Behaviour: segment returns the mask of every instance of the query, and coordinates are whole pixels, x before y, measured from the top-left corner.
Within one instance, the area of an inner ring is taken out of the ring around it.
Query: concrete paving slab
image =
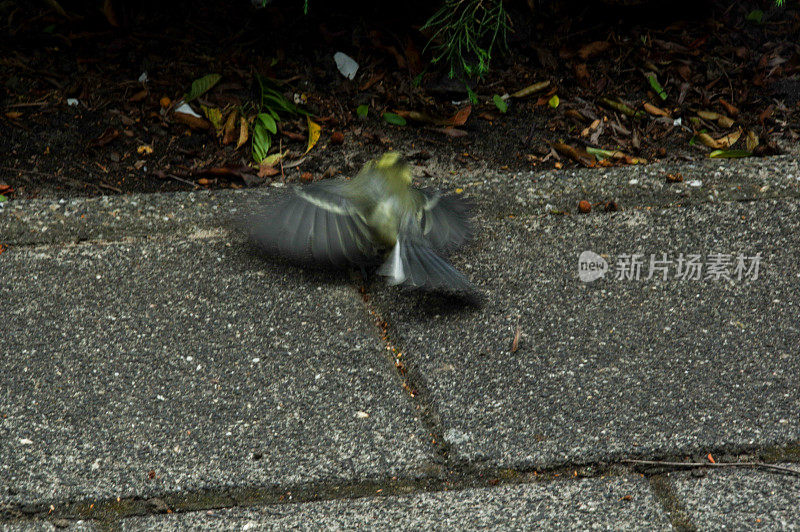
[[[724,161],[709,159],[667,162],[663,164],[606,168],[510,172],[481,168],[453,167],[452,163],[429,160],[414,168],[417,185],[452,191],[460,189],[465,196],[472,199],[480,216],[489,219],[510,215],[543,214],[558,211],[576,212],[578,201],[586,200],[592,203],[614,200],[622,210],[673,205],[696,205],[711,202],[756,200],[800,197],[800,161],[792,157],[774,157],[766,159],[751,158],[738,161]],[[143,237],[154,238],[178,233],[217,234],[249,199],[284,193],[286,187],[279,186],[239,191],[226,190],[67,199],[13,200],[0,205],[0,242],[9,245],[95,240],[116,240]],[[668,174],[683,176],[680,183],[668,183]]]
[[[687,473],[670,474],[676,488],[676,493],[684,505],[694,525],[703,530],[800,530],[800,477],[782,474],[738,469],[708,471],[703,478],[697,478]],[[783,464],[799,470],[796,464]]]
[[[150,242],[13,247],[0,255],[0,301],[2,305],[0,361],[0,508],[45,509],[51,502],[138,497],[245,486],[288,486],[309,482],[335,482],[391,476],[415,477],[429,460],[429,444],[385,354],[385,350],[356,290],[339,277],[270,264],[240,245],[209,237]]]
[[[800,370],[800,326],[797,321],[800,298],[800,268],[797,244],[800,231],[800,201],[713,204],[692,208],[565,217],[533,217],[481,222],[476,244],[453,260],[485,292],[486,302],[482,309],[459,306],[446,299],[409,294],[374,283],[373,305],[389,325],[389,331],[421,393],[431,401],[451,457],[487,467],[538,468],[645,456],[650,457],[782,445],[800,440],[800,389],[795,382]],[[759,276],[736,279],[716,281],[704,277],[713,270],[701,270],[702,280],[677,279],[674,263],[663,281],[660,271],[647,281],[650,254],[661,260],[663,253],[676,262],[680,254],[698,254],[703,265],[715,254],[761,256]],[[580,281],[578,259],[585,250],[605,255],[610,269],[606,276],[591,282]],[[645,255],[640,280],[615,279],[615,264],[623,255],[638,253]],[[520,334],[517,352],[511,349],[518,326]]]
[[[517,485],[509,485],[487,488],[393,496],[279,505],[248,509],[236,509],[127,519],[122,521],[122,530],[174,530],[197,529],[230,530],[284,530],[288,529],[319,530],[363,529],[436,530],[539,529],[607,530],[612,529],[669,530],[669,521],[652,496],[646,480],[639,477],[612,477]]]
[[[511,215],[543,214],[555,211],[577,213],[578,203],[584,199],[601,211],[606,207],[595,204],[614,201],[622,211],[648,207],[684,206],[731,201],[749,201],[778,198],[800,198],[800,161],[795,157],[777,157],[775,158],[731,160],[700,159],[692,161],[670,161],[657,164],[616,167],[518,172],[479,171],[465,172],[449,175],[442,170],[439,177],[431,178],[432,182],[448,188],[462,188],[466,195],[477,199],[476,204],[482,216],[488,218]],[[677,182],[668,181],[670,175],[681,180]]]

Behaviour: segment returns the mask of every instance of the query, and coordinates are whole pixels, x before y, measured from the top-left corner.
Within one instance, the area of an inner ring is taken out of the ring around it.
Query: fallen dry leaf
[[[722,147],[717,140],[713,139],[711,136],[706,133],[698,133],[697,138],[699,142],[708,147],[714,149],[718,149]]]
[[[249,129],[247,121],[244,117],[240,117],[239,135],[236,147],[237,150],[247,142],[249,137]]]
[[[238,111],[234,109],[228,116],[223,127],[223,133],[222,144],[225,145],[231,144],[236,138],[237,133],[236,130],[236,120],[238,116]]]
[[[596,55],[601,54],[606,51],[611,47],[610,43],[606,41],[595,41],[580,48],[577,54],[584,61]]]
[[[521,98],[542,90],[546,89],[550,84],[550,80],[545,80],[547,81],[538,82],[530,85],[511,94],[510,96],[516,98]]]
[[[728,148],[734,145],[739,139],[742,133],[741,129],[717,139],[718,144],[723,148]]]
[[[448,124],[446,125],[460,126],[464,125],[469,117],[472,110],[472,106],[468,105],[454,114],[451,118],[447,120]]]
[[[520,338],[521,336],[521,328],[519,324],[517,324],[513,341],[512,342],[511,353],[515,352],[518,350]]]
[[[467,132],[463,130],[450,127],[443,128],[433,128],[433,132],[434,131],[442,133],[452,138],[457,138],[462,137],[467,135]]]
[[[147,97],[148,93],[149,92],[145,89],[139,91],[130,97],[128,101],[131,102],[138,102],[143,100]]]
[[[185,113],[177,112],[177,111],[173,113],[173,117],[176,121],[188,126],[192,129],[201,130],[209,130],[213,128],[212,124],[204,118]]]
[[[592,167],[595,165],[596,161],[595,157],[584,150],[560,142],[552,143],[553,148],[560,153],[588,167]]]
[[[668,112],[662,109],[651,104],[647,102],[643,104],[643,108],[652,115],[657,116],[669,117],[670,115]]]
[[[307,153],[315,146],[319,139],[321,134],[321,127],[307,116],[308,135],[308,139],[307,148],[305,153]]]
[[[759,138],[757,134],[750,129],[747,134],[746,141],[746,147],[747,151],[753,152],[759,144]]]
[[[736,116],[739,114],[739,109],[725,100],[721,98],[719,100],[719,104],[723,107],[724,107],[726,111],[729,115]]]
[[[108,144],[118,137],[120,133],[114,127],[109,127],[99,136],[93,139],[88,143],[88,147],[99,147],[104,146]]]

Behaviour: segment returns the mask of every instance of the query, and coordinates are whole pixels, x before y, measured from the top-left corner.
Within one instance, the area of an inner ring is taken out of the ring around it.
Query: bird
[[[473,234],[469,202],[455,195],[412,186],[412,169],[399,153],[390,151],[371,161],[351,180],[325,180],[302,186],[294,186],[291,192],[273,200],[267,200],[243,217],[243,227],[251,242],[266,253],[305,263],[336,267],[358,266],[362,269],[379,265],[376,273],[387,278],[388,284],[424,290],[470,296],[478,293],[466,277],[443,258],[470,240]]]

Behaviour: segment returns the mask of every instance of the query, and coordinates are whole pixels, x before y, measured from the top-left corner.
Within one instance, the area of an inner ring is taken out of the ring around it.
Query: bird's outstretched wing
[[[378,253],[370,238],[369,230],[353,199],[338,182],[330,183],[318,183],[294,189],[292,193],[277,200],[264,202],[256,211],[243,220],[244,228],[252,241],[266,252],[279,254],[295,260],[309,261],[341,267],[349,263],[362,264],[374,261]]]
[[[459,247],[472,237],[473,230],[470,218],[470,204],[462,198],[450,195],[443,195],[437,191],[421,190],[424,200],[420,225],[422,236],[435,250],[441,253],[447,253]]]

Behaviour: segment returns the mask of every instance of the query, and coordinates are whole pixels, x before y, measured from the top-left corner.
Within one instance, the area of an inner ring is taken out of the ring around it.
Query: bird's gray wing
[[[439,191],[419,190],[424,199],[420,223],[421,235],[435,250],[441,253],[447,253],[459,247],[472,237],[473,231],[470,216],[471,205],[462,198],[451,195],[442,195]]]
[[[244,220],[245,230],[252,241],[267,252],[282,255],[295,260],[316,262],[340,267],[349,263],[362,264],[372,262],[378,253],[356,202],[343,184],[338,182],[322,182],[302,187],[297,187],[289,194],[275,201],[263,203],[256,211]]]

